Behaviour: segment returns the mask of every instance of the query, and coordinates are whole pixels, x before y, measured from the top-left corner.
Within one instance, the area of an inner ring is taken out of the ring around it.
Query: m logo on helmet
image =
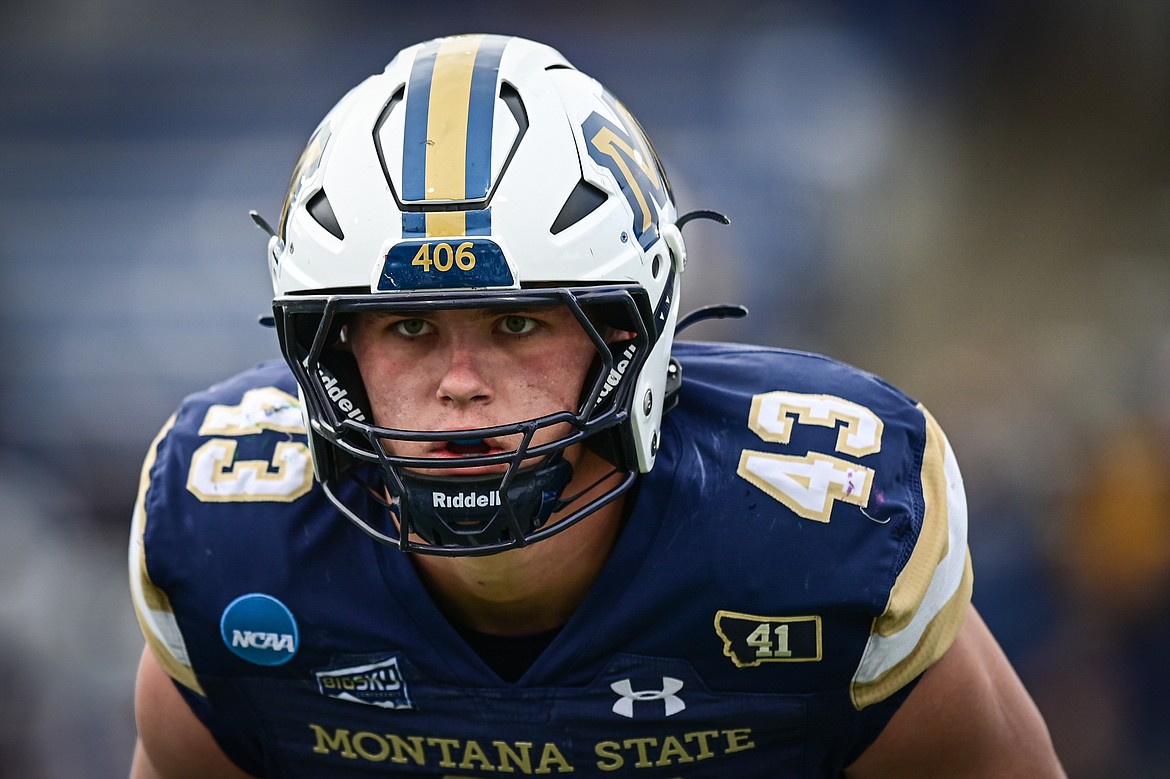
[[[641,128],[625,107],[607,92],[602,95],[622,122],[619,126],[594,111],[583,123],[582,128],[590,156],[613,173],[634,214],[632,229],[642,248],[647,250],[658,238],[659,209],[669,200],[669,185],[657,156]]]

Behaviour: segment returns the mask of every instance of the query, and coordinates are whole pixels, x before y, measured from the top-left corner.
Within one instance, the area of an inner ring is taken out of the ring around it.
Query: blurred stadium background
[[[879,373],[926,403],[948,431],[969,483],[977,602],[1043,709],[1073,779],[1170,776],[1170,354],[1170,10],[1162,0],[722,1],[599,0],[583,6],[520,0],[423,2],[268,0],[7,0],[0,12],[0,355],[0,777],[125,777],[133,741],[132,682],[140,640],[126,592],[124,547],[141,458],[153,434],[185,394],[276,353],[274,334],[255,324],[269,297],[262,235],[246,216],[253,207],[275,222],[293,162],[319,119],[342,93],[408,43],[452,32],[513,32],[546,41],[612,88],[638,116],[663,157],[683,210],[714,207],[733,218],[730,229],[700,222],[690,227],[686,303],[744,302],[753,310],[743,322],[700,325],[690,336],[758,341],[824,352]]]

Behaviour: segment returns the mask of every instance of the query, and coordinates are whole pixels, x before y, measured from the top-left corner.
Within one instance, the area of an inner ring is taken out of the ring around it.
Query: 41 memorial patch
[[[714,627],[724,645],[724,653],[739,668],[754,667],[766,662],[816,662],[822,659],[821,616],[764,616],[721,610],[715,614]]]

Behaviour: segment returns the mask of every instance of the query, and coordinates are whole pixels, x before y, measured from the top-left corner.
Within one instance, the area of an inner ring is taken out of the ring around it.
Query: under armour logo
[[[615,702],[612,708],[614,713],[627,718],[633,718],[633,707],[635,701],[643,702],[660,700],[664,702],[665,716],[669,717],[685,709],[685,702],[675,694],[683,688],[684,684],[681,680],[670,677],[662,677],[662,690],[647,690],[633,691],[630,679],[623,679],[611,684],[611,689],[621,697]]]

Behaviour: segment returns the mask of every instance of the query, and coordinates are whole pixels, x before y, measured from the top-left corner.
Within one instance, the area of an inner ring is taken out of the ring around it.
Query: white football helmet
[[[529,543],[563,529],[618,496],[655,464],[685,252],[672,195],[660,162],[637,122],[611,94],[547,46],[511,36],[469,35],[437,39],[405,49],[383,70],[351,90],[321,122],[296,166],[278,227],[268,245],[274,313],[283,352],[299,383],[317,476],[341,511],[374,537],[407,550],[446,554],[487,554]],[[518,301],[565,304],[596,345],[599,355],[578,409],[503,427],[454,432],[393,430],[376,426],[351,353],[340,343],[346,318],[355,311],[515,306]],[[448,467],[509,463],[508,472],[492,477],[421,477],[416,469],[443,467],[434,461],[393,456],[384,441],[455,441],[523,432],[518,452],[443,460]],[[572,474],[560,452],[581,441],[611,462],[622,477],[614,490],[584,506],[560,495]],[[533,431],[568,421],[573,431],[556,442],[529,447]],[[361,481],[383,504],[343,499],[341,480]],[[600,332],[608,325],[636,336],[608,345]],[[484,505],[450,508],[471,493],[494,496]],[[551,513],[567,510],[564,520],[546,525]],[[439,492],[456,500],[431,500]]]

